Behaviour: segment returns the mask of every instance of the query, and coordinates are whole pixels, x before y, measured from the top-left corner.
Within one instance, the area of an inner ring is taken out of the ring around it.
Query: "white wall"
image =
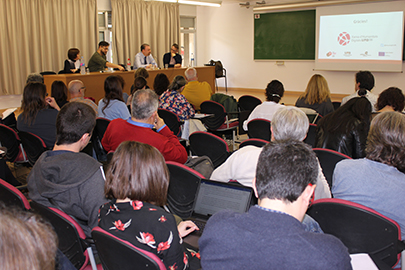
[[[228,83],[228,87],[249,88],[264,89],[269,81],[273,79],[278,79],[283,83],[286,90],[293,91],[299,91],[304,90],[309,79],[313,74],[318,73],[324,76],[327,80],[332,93],[351,94],[354,90],[354,72],[322,71],[313,71],[314,67],[314,61],[285,61],[285,66],[276,66],[274,61],[253,61],[253,41],[254,37],[253,16],[253,10],[240,7],[238,3],[223,3],[220,8],[206,7],[197,7],[197,65],[200,66],[212,59],[217,60],[221,60],[227,71]],[[403,73],[373,73],[376,81],[376,85],[373,92],[378,93],[391,86],[396,86],[405,91],[405,78]],[[224,86],[223,80],[218,80],[219,86]],[[403,71],[405,67],[403,63]]]

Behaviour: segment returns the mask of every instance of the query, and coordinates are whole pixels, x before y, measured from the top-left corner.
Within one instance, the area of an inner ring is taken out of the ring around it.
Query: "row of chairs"
[[[33,201],[29,202],[25,196],[15,187],[0,179],[0,201],[7,206],[13,206],[24,211],[32,211],[40,215],[51,224],[58,237],[58,248],[70,261],[77,269],[84,270],[108,270],[121,269],[125,270],[136,269],[152,269],[161,270],[166,269],[162,261],[154,254],[143,250],[129,243],[114,236],[108,232],[98,227],[92,229],[92,238],[86,238],[85,234],[77,221],[72,217],[60,210],[52,207],[47,207]],[[94,242],[102,265],[95,262],[91,246]]]
[[[47,148],[43,140],[38,136],[32,133],[28,132],[20,131],[18,132],[11,128],[3,124],[0,124],[0,141],[1,145],[7,148],[6,158],[8,162],[15,163],[29,163],[30,167],[34,165],[36,161],[43,152],[47,150]]]
[[[346,246],[350,254],[363,253],[369,254],[377,265],[382,267],[387,266],[392,267],[396,265],[405,246],[405,242],[401,240],[401,234],[399,225],[394,221],[369,208],[359,204],[339,199],[321,199],[315,201],[312,206],[308,209],[307,213],[315,219],[320,225],[324,232],[335,236],[341,240]],[[168,199],[168,206],[169,210],[185,219],[191,215],[192,208],[199,184],[203,176],[197,172],[181,164],[174,162],[166,162],[170,172],[170,181]]]

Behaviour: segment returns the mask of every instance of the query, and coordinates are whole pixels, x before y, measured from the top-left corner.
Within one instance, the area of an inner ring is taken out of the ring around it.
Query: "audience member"
[[[365,150],[367,135],[369,130],[371,114],[371,104],[366,97],[354,97],[334,112],[322,118],[318,123],[316,131],[316,140],[315,145],[319,148],[325,148],[334,150],[354,158],[360,158],[365,157]]]
[[[104,174],[100,163],[88,155],[80,152],[89,142],[96,120],[95,112],[91,107],[83,103],[77,102],[70,102],[61,109],[58,115],[56,123],[57,137],[56,143],[52,151],[47,151],[40,156],[31,171],[27,179],[30,198],[35,201],[49,207],[56,207],[61,209],[78,220],[87,237],[91,235],[91,229],[97,226],[97,220],[98,210],[101,205],[107,202],[104,196]]]
[[[398,112],[384,112],[379,114],[372,120],[370,129],[367,140],[366,158],[354,160],[343,160],[337,164],[334,170],[332,192],[334,197],[355,202],[371,208],[380,213],[396,221],[401,226],[401,237],[405,240],[405,213],[403,209],[405,202],[405,115]]]
[[[151,54],[151,49],[149,44],[148,44],[145,43],[141,45],[141,52],[135,55],[135,60],[134,67],[132,68],[136,69],[141,67],[144,68],[148,68],[157,67],[155,60]]]
[[[68,59],[66,59],[64,63],[64,67],[63,72],[66,73],[79,73],[80,71],[80,50],[77,48],[70,48],[68,51]]]
[[[131,87],[131,93],[133,93],[134,92],[136,87],[135,86],[135,82],[138,77],[143,77],[145,80],[145,88],[147,89],[151,88],[147,85],[146,79],[150,78],[149,77],[149,72],[144,68],[137,68],[134,74],[134,83]],[[141,89],[143,88],[137,88],[137,90]]]
[[[169,174],[164,159],[157,149],[149,145],[132,141],[125,141],[116,149],[106,176],[105,193],[112,201],[103,205],[100,209],[99,226],[117,237],[127,241],[139,248],[155,254],[160,258],[168,269],[188,269],[189,264],[196,256],[185,249],[182,244],[182,238],[198,228],[192,221],[181,221],[177,227],[175,217],[162,208],[166,202],[169,180]],[[196,260],[196,267],[189,267],[193,269],[200,268],[199,260]]]
[[[405,98],[403,93],[402,90],[396,87],[391,87],[381,92],[378,98],[376,106],[376,110],[379,112],[394,111],[402,112],[404,108],[405,104]]]
[[[27,84],[31,82],[37,82],[44,83],[44,79],[42,75],[37,73],[32,73],[27,76],[26,83]]]
[[[305,91],[298,99],[294,105],[298,107],[303,107],[312,109],[319,113],[320,115],[325,116],[330,113],[334,111],[334,108],[330,98],[330,93],[327,81],[323,76],[319,74],[314,74],[309,81]]]
[[[78,80],[74,80],[69,82],[68,86],[68,90],[70,94],[70,102],[79,102],[84,103],[88,105],[95,111],[97,117],[98,113],[98,107],[92,100],[85,98],[84,99],[86,87],[84,85],[82,81]]]
[[[355,78],[355,90],[356,92],[350,95],[343,98],[341,104],[341,106],[347,102],[351,99],[355,97],[364,96],[369,100],[372,105],[372,111],[375,112],[375,107],[378,97],[378,96],[371,93],[371,91],[374,87],[375,83],[374,77],[370,71],[360,71],[356,73]]]
[[[55,270],[55,260],[57,249],[57,245],[58,239],[52,227],[46,223],[38,216],[26,211],[20,211],[3,208],[0,211],[0,253],[1,269],[7,270],[18,269],[45,270]]]
[[[121,65],[117,65],[109,62],[106,59],[106,55],[108,52],[109,47],[109,43],[105,41],[100,41],[98,45],[98,50],[93,54],[88,63],[88,67],[91,73],[92,72],[105,71],[108,67],[113,68],[118,68],[119,70],[124,71],[125,69]]]
[[[214,170],[210,178],[214,180],[225,182],[232,180],[236,180],[241,184],[247,186],[252,187],[252,182],[256,175],[256,167],[262,148],[254,146],[245,146],[235,152],[219,167]],[[305,113],[296,107],[288,106],[281,108],[274,114],[272,124],[270,129],[272,134],[271,141],[285,141],[290,140],[303,141],[307,135],[309,124],[308,118]],[[319,171],[315,191],[315,199],[327,198],[331,198],[330,188],[319,164]]]
[[[303,142],[293,141],[276,141],[265,146],[260,154],[257,166],[256,178],[253,183],[253,188],[259,204],[252,207],[247,213],[241,213],[229,211],[222,211],[215,214],[210,218],[199,241],[202,269],[208,269],[345,269],[351,269],[350,258],[347,249],[340,240],[331,235],[307,232],[301,224],[315,188],[319,168],[316,156],[310,147]]]
[[[157,95],[159,96],[165,92],[168,88],[170,84],[170,82],[166,74],[162,73],[158,73],[155,78],[153,86],[153,88]],[[183,88],[183,92],[184,94],[184,90]]]
[[[164,53],[163,59],[164,67],[173,68],[180,68],[182,63],[182,58],[180,54],[178,54],[179,50],[179,45],[175,43],[174,43],[171,48],[171,51],[165,54]]]
[[[31,82],[24,87],[23,96],[21,107],[22,112],[17,119],[17,128],[19,131],[30,132],[40,137],[45,143],[48,148],[52,148],[55,142],[56,132],[56,127],[55,125],[58,112],[60,109],[54,98],[50,97],[46,97],[46,87],[43,83],[35,82]]]
[[[125,120],[129,118],[130,114],[126,105],[123,99],[122,85],[122,81],[117,74],[106,77],[104,85],[105,97],[99,101],[98,108],[98,116],[112,120],[117,118],[121,118]]]
[[[132,102],[132,98],[134,93],[139,90],[144,89],[149,89],[149,87],[147,87],[147,82],[145,78],[141,76],[135,78],[134,83],[131,88],[131,95],[128,97],[127,102],[126,104],[130,106]]]
[[[272,80],[267,86],[265,94],[266,94],[266,101],[259,105],[252,111],[247,120],[245,120],[243,124],[243,128],[246,132],[248,129],[248,122],[254,119],[261,118],[266,119],[272,121],[273,114],[280,108],[285,106],[284,105],[278,104],[282,97],[284,93],[284,88],[281,82],[277,80]]]
[[[160,101],[159,108],[166,109],[176,114],[182,122],[189,119],[195,115],[194,109],[182,94],[182,92],[187,82],[183,76],[177,75],[173,80],[169,87],[169,89],[162,94],[159,98]]]
[[[106,151],[115,151],[121,142],[131,140],[149,144],[157,148],[162,154],[167,161],[175,161],[184,164],[187,160],[187,153],[185,149],[180,143],[178,139],[159,116],[157,112],[159,101],[155,92],[149,89],[143,89],[135,92],[132,99],[131,108],[131,116],[128,120],[118,119],[112,120],[106,131],[102,140],[102,145]],[[151,129],[155,128],[156,132]]]
[[[51,88],[51,96],[53,97],[60,108],[68,102],[67,97],[68,99],[67,88],[64,82],[59,80],[57,80],[53,82]]]
[[[188,82],[184,89],[183,94],[188,101],[194,106],[196,110],[200,110],[200,106],[203,101],[210,100],[212,93],[211,86],[206,82],[200,82],[199,83],[196,69],[191,67],[186,70],[185,73]]]

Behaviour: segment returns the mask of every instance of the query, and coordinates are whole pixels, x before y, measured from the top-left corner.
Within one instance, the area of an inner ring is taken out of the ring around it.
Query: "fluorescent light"
[[[378,0],[330,0],[328,1],[324,1],[302,2],[294,3],[282,4],[278,4],[262,6],[257,6],[253,8],[253,11],[269,11],[285,9],[302,8],[312,8],[320,6],[338,5],[342,4],[355,3],[365,2],[380,1]]]
[[[177,0],[156,0],[159,1],[164,2],[177,3]]]
[[[223,1],[215,2],[208,2],[196,1],[182,0],[178,0],[178,3],[182,4],[197,5],[203,6],[220,7],[222,2]]]

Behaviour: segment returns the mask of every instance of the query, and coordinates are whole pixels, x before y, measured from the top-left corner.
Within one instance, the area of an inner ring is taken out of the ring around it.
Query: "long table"
[[[86,97],[93,97],[97,102],[104,97],[104,82],[107,77],[111,75],[121,75],[125,81],[125,86],[123,91],[130,94],[130,89],[134,81],[134,70],[131,71],[116,71],[99,73],[101,72],[93,72],[86,74],[69,74],[47,75],[44,76],[44,82],[47,88],[47,91],[50,96],[52,83],[57,80],[63,81],[66,85],[73,80],[81,80],[84,84],[86,88]],[[158,73],[165,73],[171,82],[176,75],[184,75],[186,68],[169,68],[165,69],[148,70],[149,74],[149,78],[147,80],[148,85],[153,89],[153,83],[155,78]],[[215,66],[205,66],[203,67],[196,67],[199,81],[205,81],[209,83],[214,94],[215,91]]]

